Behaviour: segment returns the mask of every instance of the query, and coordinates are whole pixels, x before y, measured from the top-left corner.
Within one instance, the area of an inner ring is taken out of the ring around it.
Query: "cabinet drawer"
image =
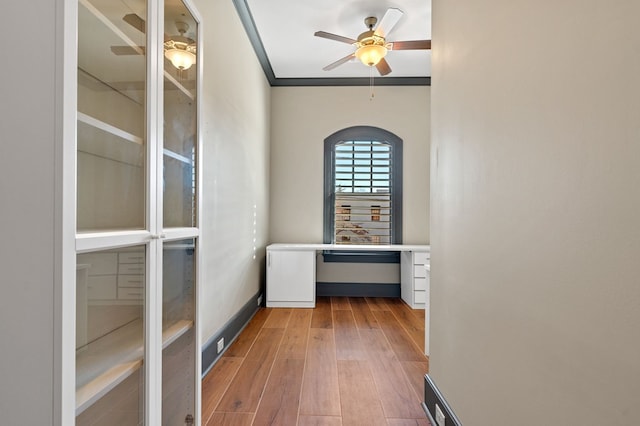
[[[144,274],[145,270],[145,265],[143,264],[119,264],[118,267],[118,274],[121,275],[140,275]]]
[[[413,255],[414,260],[414,264],[418,265],[419,264],[423,265],[429,263],[430,255],[430,253],[424,252],[414,252]]]
[[[144,288],[118,288],[117,293],[118,295],[118,299],[125,300],[142,300],[144,295]]]
[[[91,300],[99,299],[103,300],[108,299],[116,300],[116,275],[106,275],[104,276],[89,276],[87,283],[87,298]]]
[[[426,301],[426,291],[420,290],[416,290],[418,291],[414,291],[414,302],[417,303],[425,303]]]
[[[97,275],[117,274],[118,264],[117,253],[86,253],[78,255],[77,262],[81,264],[89,264],[88,273],[90,276]]]
[[[414,279],[414,290],[427,290],[427,278],[425,277],[418,277]]]
[[[414,265],[414,277],[419,278],[417,277],[423,278],[427,276],[425,265]]]
[[[118,287],[129,287],[140,288],[144,287],[145,282],[144,275],[118,275]]]
[[[119,263],[122,264],[144,264],[145,260],[145,253],[140,251],[134,252],[123,252],[119,253]]]

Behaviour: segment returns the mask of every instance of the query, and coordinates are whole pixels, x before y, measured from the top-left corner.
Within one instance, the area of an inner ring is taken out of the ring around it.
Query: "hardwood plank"
[[[245,357],[251,347],[252,346],[264,323],[270,314],[271,308],[260,308],[254,316],[233,343],[228,348],[223,355],[223,357]]]
[[[233,357],[221,357],[215,365],[211,369],[202,381],[202,390],[201,392],[203,420],[205,424],[208,420],[205,415],[210,416],[214,411],[235,375],[242,364],[243,358]]]
[[[280,347],[277,354],[277,359],[299,359],[304,360],[306,356],[309,332],[309,328],[295,327],[288,327],[285,331]]]
[[[425,320],[425,309],[411,309],[412,313],[424,324]]]
[[[342,418],[335,416],[318,416],[300,415],[297,426],[342,426]]]
[[[337,360],[367,360],[367,355],[362,344],[355,322],[352,312],[344,310],[336,310],[333,313],[336,348],[336,356]]]
[[[272,308],[270,314],[264,324],[262,328],[286,328],[289,321],[291,315],[292,309],[288,308]]]
[[[417,310],[412,309],[402,301],[390,304],[389,305],[393,313],[396,317],[398,321],[407,332],[418,347],[419,348],[424,348],[425,330],[425,322],[424,317],[421,319],[412,312]]]
[[[291,359],[280,359],[275,362],[256,413],[254,424],[259,425],[295,425],[297,421],[301,387],[304,369],[304,359],[295,360]]]
[[[387,418],[387,424],[390,426],[430,426],[430,423],[426,417],[422,419],[397,419]]]
[[[316,302],[316,306],[313,310],[312,318],[311,323],[311,328],[318,328],[329,329],[333,327],[332,321],[332,317],[331,304],[329,297],[317,297]]]
[[[293,309],[277,355],[277,359],[305,359],[310,325],[313,310],[309,309]]]
[[[386,426],[386,422],[378,394],[367,361],[338,361],[338,371],[341,400],[342,416],[343,422],[348,425],[357,424]]]
[[[217,412],[219,413],[214,413],[206,424],[206,426],[251,426],[254,414],[252,413],[244,413],[222,412]]]
[[[276,328],[263,328],[254,343],[244,361],[241,368],[235,376],[217,407],[215,412],[255,412],[256,408],[265,385],[283,335],[285,330]]]
[[[356,324],[358,328],[371,329],[375,329],[379,328],[377,321],[365,299],[360,297],[351,297],[349,299],[352,310]]]
[[[300,406],[300,414],[327,416],[340,416],[341,414],[337,367],[334,336],[333,329],[311,328],[307,352],[307,361],[304,374]]]
[[[312,316],[313,312],[313,309],[303,308],[298,309],[293,309],[291,315],[287,328],[309,328],[310,326]]]
[[[422,399],[424,395],[424,377],[427,372],[428,374],[428,362],[401,361],[400,363],[405,373],[417,396]]]
[[[348,297],[334,296],[331,297],[331,302],[332,310],[351,310],[351,308]]]
[[[423,349],[419,348],[403,327],[402,327],[393,313],[388,311],[376,311],[374,314],[379,323],[384,334],[390,343],[399,360],[402,361],[425,361],[426,357],[423,352]]]
[[[417,419],[425,416],[421,406],[421,398],[417,397],[402,368],[394,352],[385,337],[381,330],[359,330],[364,345],[367,349],[372,372],[385,414],[389,418]]]
[[[371,311],[386,311],[390,310],[390,309],[386,303],[387,298],[373,297],[367,297],[366,300],[368,304]]]

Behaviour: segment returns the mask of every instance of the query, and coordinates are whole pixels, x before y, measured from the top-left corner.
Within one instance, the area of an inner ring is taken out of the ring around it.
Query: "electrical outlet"
[[[224,348],[224,338],[221,338],[217,343],[217,353],[220,353]]]
[[[435,420],[437,424],[437,426],[445,426],[445,421],[446,419],[444,414],[437,403],[435,405]]]
[[[263,299],[261,294],[257,299],[257,305],[260,306],[262,305],[262,301]]]

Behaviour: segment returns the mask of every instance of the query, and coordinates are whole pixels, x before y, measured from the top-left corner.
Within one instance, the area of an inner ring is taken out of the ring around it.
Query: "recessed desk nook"
[[[267,276],[266,307],[311,308],[315,307],[316,297],[316,253],[322,251],[396,251],[400,252],[401,263],[400,267],[401,277],[401,297],[410,306],[415,309],[428,308],[429,298],[429,275],[430,245],[356,245],[334,244],[272,244],[267,247]]]

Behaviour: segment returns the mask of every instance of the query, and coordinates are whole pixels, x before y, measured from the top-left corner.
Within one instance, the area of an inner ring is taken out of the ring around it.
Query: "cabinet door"
[[[267,306],[272,307],[315,307],[315,251],[268,251],[267,262]]]
[[[200,424],[196,410],[199,385],[199,348],[196,325],[196,298],[197,238],[183,238],[168,240],[190,228],[196,236],[197,217],[198,133],[198,108],[197,89],[198,85],[197,47],[199,40],[199,19],[182,0],[164,0],[164,31],[165,35],[163,67],[163,143],[158,163],[162,165],[163,184],[161,188],[162,210],[162,219],[159,224],[166,238],[163,244],[162,257],[162,411],[161,425],[166,426],[190,424]]]

